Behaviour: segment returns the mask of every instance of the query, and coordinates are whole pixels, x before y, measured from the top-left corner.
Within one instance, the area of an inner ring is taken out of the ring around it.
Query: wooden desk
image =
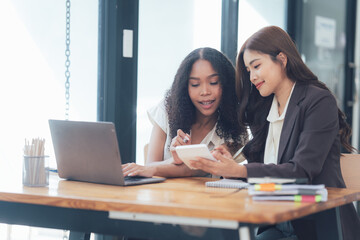
[[[247,194],[247,190],[212,188],[205,187],[204,182],[212,179],[200,178],[189,178],[169,179],[162,183],[128,187],[122,187],[61,180],[55,176],[51,176],[49,187],[43,188],[35,188],[23,187],[20,182],[16,187],[9,187],[3,182],[0,186],[0,222],[14,224],[64,229],[80,232],[93,232],[108,235],[124,235],[136,237],[147,237],[152,236],[157,239],[168,237],[173,233],[171,239],[200,239],[192,237],[182,230],[178,224],[205,227],[209,228],[202,239],[230,239],[239,238],[239,229],[243,226],[256,226],[262,224],[273,224],[298,218],[321,212],[327,212],[333,215],[335,220],[331,223],[336,229],[335,234],[337,234],[336,212],[337,207],[360,199],[360,192],[356,190],[328,188],[328,201],[323,203],[265,202],[254,202]],[[330,235],[335,239],[339,238],[331,234],[326,236],[327,240]]]

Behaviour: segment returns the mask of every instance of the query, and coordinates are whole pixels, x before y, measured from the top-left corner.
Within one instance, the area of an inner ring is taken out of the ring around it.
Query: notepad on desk
[[[246,188],[250,185],[248,183],[241,180],[235,179],[220,179],[222,180],[213,181],[209,181],[204,184],[208,187],[230,188],[237,188],[239,189]]]
[[[251,177],[249,178],[248,178],[247,182],[251,184],[258,184],[267,183],[284,184],[305,184],[309,181],[308,180],[307,178],[287,178],[269,177]]]

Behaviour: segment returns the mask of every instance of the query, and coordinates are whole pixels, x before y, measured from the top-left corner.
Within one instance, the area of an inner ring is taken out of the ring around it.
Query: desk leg
[[[70,231],[69,240],[90,240],[90,233],[84,233],[80,232]]]
[[[245,226],[240,226],[239,231],[238,229],[239,235],[239,239],[242,240],[255,240],[255,227],[252,225],[243,225]]]

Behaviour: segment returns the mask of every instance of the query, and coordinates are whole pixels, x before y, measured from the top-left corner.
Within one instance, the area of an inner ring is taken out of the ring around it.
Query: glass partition
[[[201,47],[211,47],[220,50],[221,28],[221,0],[199,0],[195,1],[191,0],[174,1],[162,0],[140,0],[139,5],[139,21],[138,76],[137,122],[137,163],[142,164],[144,160],[144,154],[143,149],[145,144],[149,142],[152,126],[147,116],[146,110],[160,102],[171,85],[178,67],[187,54],[196,48]]]

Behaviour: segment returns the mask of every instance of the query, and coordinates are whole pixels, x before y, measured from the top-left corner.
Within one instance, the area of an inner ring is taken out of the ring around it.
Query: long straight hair
[[[266,97],[262,97],[259,92],[250,81],[250,75],[246,69],[243,57],[245,50],[250,50],[269,55],[274,62],[278,62],[277,57],[280,52],[287,56],[287,62],[285,71],[288,78],[298,84],[311,84],[323,89],[330,91],[325,84],[318,80],[317,76],[308,68],[302,60],[296,46],[289,35],[283,30],[276,26],[269,26],[261,29],[250,37],[243,45],[237,58],[236,86],[238,97],[240,101],[239,121],[240,125],[249,127],[253,136],[252,140],[245,146],[243,151],[245,155],[249,160],[254,161],[261,162],[263,157],[268,129],[269,124],[266,119],[272,103],[272,95]],[[341,144],[349,151],[355,150],[349,143],[349,138],[351,134],[351,129],[346,121],[345,115],[338,107],[339,129]]]

